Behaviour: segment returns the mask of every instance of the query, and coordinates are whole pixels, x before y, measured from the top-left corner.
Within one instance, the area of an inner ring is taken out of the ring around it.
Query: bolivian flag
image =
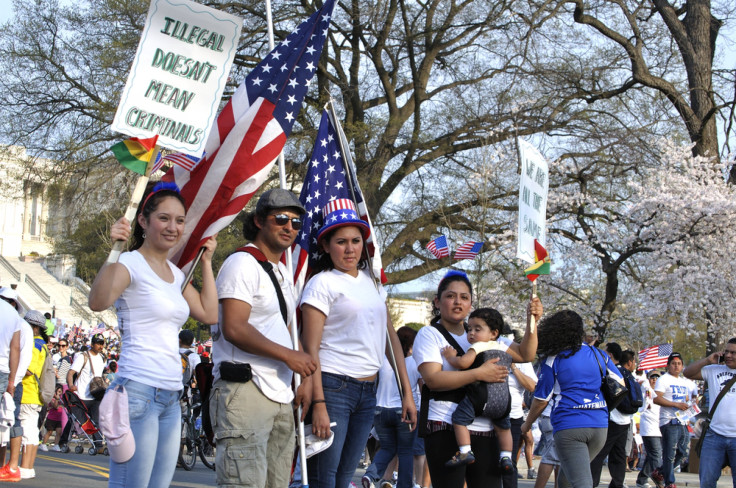
[[[534,243],[535,247],[535,257],[536,261],[535,264],[525,270],[525,275],[529,280],[533,282],[537,279],[539,275],[546,275],[550,274],[551,261],[545,248],[535,239]]]
[[[157,141],[158,135],[148,139],[131,138],[118,143],[111,147],[110,149],[114,154],[117,160],[126,168],[141,175],[145,175],[147,165],[151,158]]]

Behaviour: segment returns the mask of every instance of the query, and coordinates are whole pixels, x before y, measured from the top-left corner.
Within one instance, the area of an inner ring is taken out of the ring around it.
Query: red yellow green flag
[[[158,138],[158,134],[153,137],[146,139],[132,138],[125,140],[114,145],[110,149],[114,154],[116,158],[124,167],[141,175],[145,175],[147,166],[152,156]]]
[[[545,248],[535,239],[534,243],[535,247],[535,264],[525,270],[525,275],[529,280],[533,282],[537,279],[539,275],[546,275],[550,274],[551,261]]]

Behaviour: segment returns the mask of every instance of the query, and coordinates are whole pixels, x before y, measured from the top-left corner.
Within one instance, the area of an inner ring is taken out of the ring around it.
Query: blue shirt
[[[539,378],[534,395],[538,399],[549,401],[551,406],[551,420],[553,432],[574,428],[606,428],[608,424],[608,409],[604,398],[600,390],[602,376],[599,364],[611,374],[621,377],[617,367],[606,353],[584,344],[574,355],[565,358],[570,351],[563,351],[558,355],[548,357],[541,367]]]

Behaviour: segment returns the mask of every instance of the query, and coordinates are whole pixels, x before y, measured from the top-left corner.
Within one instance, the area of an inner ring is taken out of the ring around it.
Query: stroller
[[[94,456],[101,450],[104,455],[109,455],[105,440],[97,425],[92,419],[88,408],[82,399],[74,392],[67,390],[62,395],[62,402],[68,416],[68,421],[72,423],[72,432],[70,435],[69,443],[76,442],[75,453],[80,454],[84,451],[84,442],[91,444],[88,450],[88,454]],[[67,453],[70,447],[66,447]],[[77,440],[72,440],[74,436]]]

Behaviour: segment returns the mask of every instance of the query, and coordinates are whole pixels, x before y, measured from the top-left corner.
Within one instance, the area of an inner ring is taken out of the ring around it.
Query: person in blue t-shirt
[[[541,366],[540,373],[529,415],[522,426],[522,432],[527,432],[548,404],[552,405],[551,420],[556,449],[560,461],[561,476],[567,479],[572,487],[590,488],[593,484],[589,463],[602,448],[606,440],[608,423],[608,409],[601,390],[602,371],[619,378],[623,382],[620,372],[609,356],[602,351],[583,343],[585,334],[582,317],[574,311],[564,310],[543,319],[539,325],[539,336],[538,355],[546,357]]]

